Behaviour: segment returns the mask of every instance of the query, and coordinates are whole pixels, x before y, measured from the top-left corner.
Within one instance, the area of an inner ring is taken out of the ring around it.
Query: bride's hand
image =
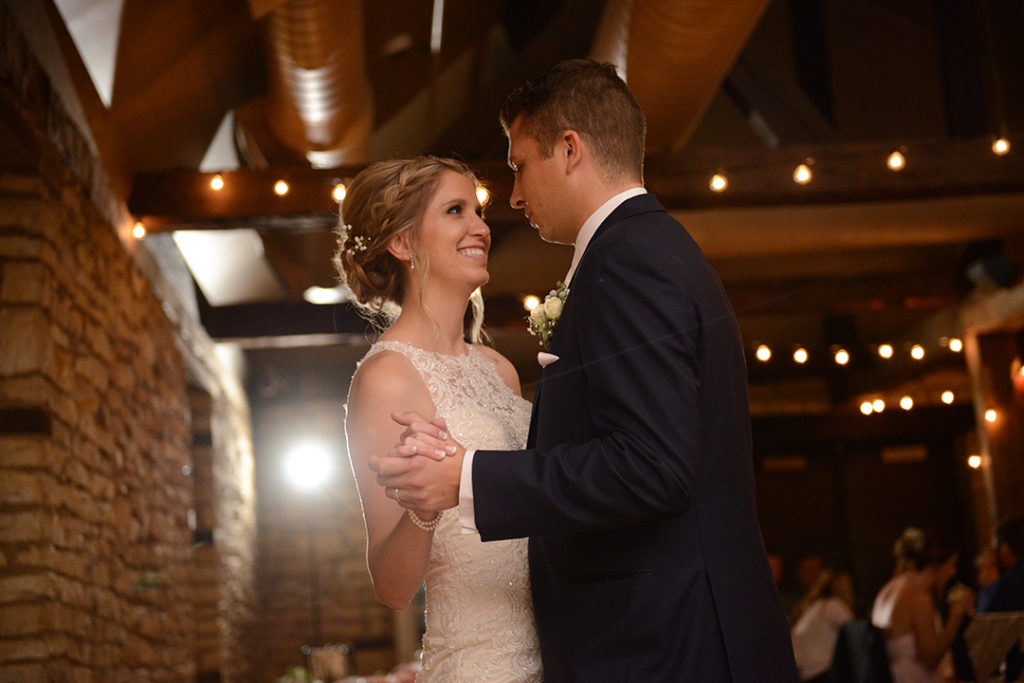
[[[449,436],[445,419],[438,417],[428,421],[415,412],[396,412],[392,414],[392,419],[399,424],[406,427],[401,436],[401,441],[389,451],[388,457],[408,457],[416,455],[422,455],[440,461],[455,454],[457,449],[454,442],[448,442]]]

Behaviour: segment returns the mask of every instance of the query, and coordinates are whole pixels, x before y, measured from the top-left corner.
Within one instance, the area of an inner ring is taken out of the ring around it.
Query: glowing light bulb
[[[482,186],[476,186],[476,196],[478,201],[481,205],[485,205],[489,202],[490,198],[490,193],[488,189]]]
[[[873,411],[873,404],[869,401],[865,401],[860,404],[860,412],[865,415],[870,415]]]
[[[728,182],[725,176],[721,174],[716,174],[712,176],[709,185],[710,189],[715,192],[722,192],[727,188]]]
[[[913,398],[908,395],[904,395],[900,400],[899,405],[903,410],[908,411],[912,409],[914,404]]]
[[[337,183],[332,190],[332,197],[336,203],[342,203],[346,197],[347,191],[345,184],[341,183]]]
[[[879,356],[886,359],[893,357],[893,347],[889,344],[886,343],[879,346],[878,351]]]
[[[763,344],[762,344],[757,347],[756,352],[756,356],[759,361],[764,362],[768,361],[771,357],[772,353],[769,347]]]
[[[944,390],[941,395],[940,398],[943,403],[949,405],[953,403],[955,399],[955,396],[953,392],[949,390]]]
[[[976,454],[971,454],[967,459],[967,463],[970,468],[975,469],[979,469],[982,463],[982,459],[980,455]]]
[[[1007,154],[1010,149],[1010,145],[1009,141],[1001,137],[994,140],[992,144],[992,151],[997,155],[1002,156]]]
[[[132,231],[133,236],[136,240],[140,240],[145,237],[146,233],[145,227],[141,221],[137,221],[134,225]]]
[[[850,361],[850,356],[848,352],[844,349],[839,348],[834,354],[834,361],[839,365],[845,365]]]
[[[962,351],[963,347],[962,341],[958,338],[950,338],[948,346],[951,351],[958,353]]]
[[[210,181],[209,185],[212,190],[216,191],[220,191],[225,185],[223,177],[219,174],[213,176]]]
[[[808,352],[802,347],[798,347],[794,350],[793,357],[794,361],[799,364],[805,363],[808,359]]]
[[[921,360],[925,355],[925,351],[923,347],[919,344],[915,344],[911,349],[910,354],[913,359],[917,360]]]
[[[314,442],[306,442],[296,446],[284,457],[283,464],[284,474],[289,483],[299,491],[311,491],[328,482],[333,474],[333,462],[330,452],[325,444]]]
[[[800,164],[795,169],[793,175],[794,182],[804,185],[810,182],[812,178],[812,173],[809,167],[805,164]]]
[[[888,157],[886,163],[889,169],[893,171],[902,171],[906,164],[906,160],[900,151],[893,151]]]
[[[274,187],[274,191],[278,196],[282,196],[286,195],[290,190],[290,186],[284,179],[280,179],[275,182]]]
[[[540,298],[535,295],[529,295],[523,298],[523,302],[524,310],[531,311],[535,308],[540,304]]]
[[[883,412],[886,406],[885,402],[880,398],[872,401],[872,406],[874,411],[878,413]]]
[[[998,415],[996,410],[992,409],[985,410],[984,419],[989,423],[993,423],[997,421]]]

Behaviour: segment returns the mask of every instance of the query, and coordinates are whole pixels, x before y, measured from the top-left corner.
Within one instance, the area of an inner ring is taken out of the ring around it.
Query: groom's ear
[[[580,136],[575,130],[567,130],[562,134],[561,141],[563,145],[562,153],[564,154],[566,166],[565,169],[567,173],[571,172],[577,168],[582,161],[584,150]]]

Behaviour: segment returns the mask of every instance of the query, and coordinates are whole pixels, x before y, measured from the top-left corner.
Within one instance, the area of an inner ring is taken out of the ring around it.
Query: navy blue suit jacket
[[[477,451],[472,471],[476,524],[484,540],[529,536],[531,582],[546,679],[550,683],[565,681],[797,681],[788,629],[769,570],[757,520],[745,364],[737,322],[716,275],[689,234],[648,194],[624,201],[599,227],[578,265],[550,350],[560,359],[541,371],[527,450],[517,452]]]

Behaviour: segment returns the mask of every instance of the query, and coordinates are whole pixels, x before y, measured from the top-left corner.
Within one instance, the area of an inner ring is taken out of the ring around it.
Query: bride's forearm
[[[396,610],[404,609],[414,596],[423,582],[428,565],[433,532],[426,532],[415,526],[409,518],[403,514],[389,535],[381,541],[377,547],[368,549],[368,565],[377,598],[386,605]]]

